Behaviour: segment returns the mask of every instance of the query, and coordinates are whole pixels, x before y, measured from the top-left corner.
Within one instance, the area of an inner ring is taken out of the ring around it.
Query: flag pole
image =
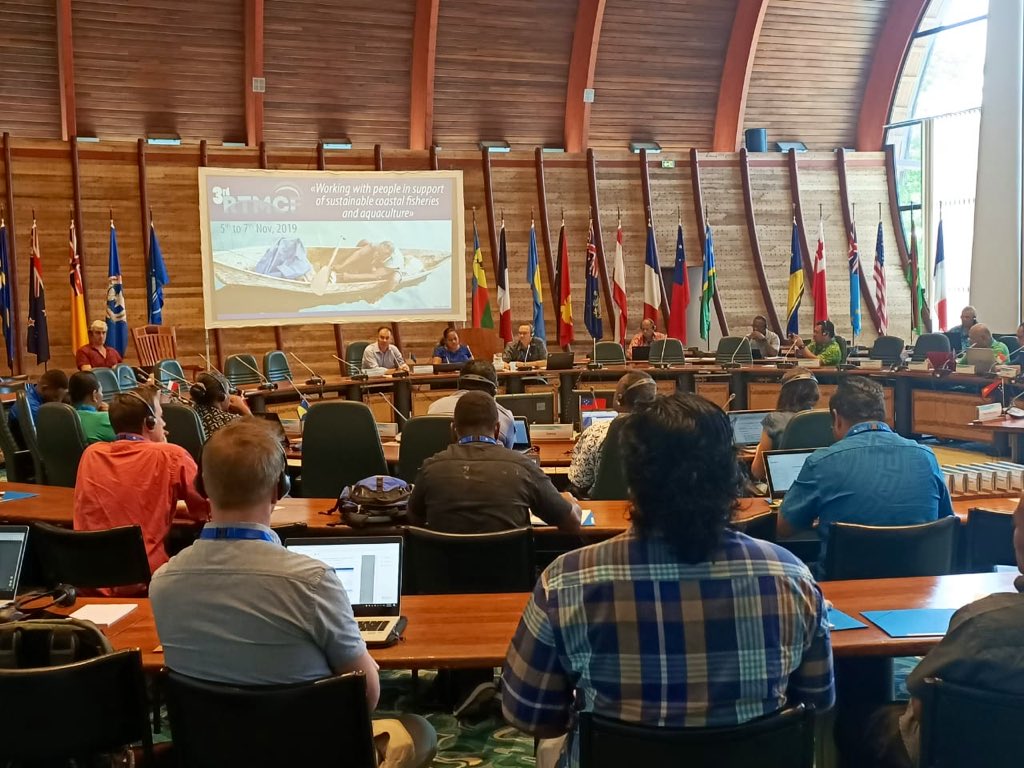
[[[709,208],[705,203],[704,213],[705,233],[705,238],[707,235],[707,231],[710,227],[709,220]],[[706,343],[708,352],[710,352],[711,345],[710,340],[710,326],[709,328]],[[705,252],[702,257],[706,260],[707,257]],[[715,289],[717,292],[717,281],[716,283]],[[703,284],[702,286],[702,293],[703,291]],[[710,307],[708,311],[710,314]],[[712,294],[712,300],[714,294]]]

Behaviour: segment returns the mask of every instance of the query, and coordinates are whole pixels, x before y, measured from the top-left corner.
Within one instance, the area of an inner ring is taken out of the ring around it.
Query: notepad
[[[596,525],[592,511],[588,509],[584,509],[582,512],[581,526],[586,527]],[[531,525],[536,526],[545,526],[549,524],[535,514],[531,513],[530,518]]]
[[[882,611],[866,611],[861,614],[891,637],[896,638],[927,636],[941,636],[946,633],[952,616],[957,609],[913,609]]]
[[[123,618],[137,608],[137,603],[125,603],[123,604],[92,604],[84,606],[71,614],[71,618],[90,621],[100,627],[108,627]]]
[[[834,608],[828,609],[828,619],[831,631],[838,631],[862,628],[866,628],[867,625],[853,618],[847,614]]]
[[[14,501],[39,496],[35,493],[16,491],[2,491],[2,495],[0,495],[0,502]]]

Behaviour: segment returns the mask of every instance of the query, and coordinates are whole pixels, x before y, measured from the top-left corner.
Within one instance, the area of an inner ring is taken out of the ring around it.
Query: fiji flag
[[[115,228],[112,218],[110,224],[108,283],[106,302],[107,345],[117,350],[122,357],[126,353],[128,331],[122,279]]]
[[[584,322],[587,329],[592,338],[596,340],[603,338],[603,323],[601,317],[599,279],[593,224],[592,220],[589,227],[586,261],[586,272]]]
[[[163,320],[162,311],[164,304],[163,287],[169,283],[169,279],[153,222],[151,219],[150,228],[149,255],[150,264],[147,283],[148,287],[147,295],[149,324],[161,325]]]
[[[305,397],[302,397],[297,407],[297,412],[300,422],[304,422],[310,408],[310,405]]]
[[[533,312],[532,317],[533,335],[541,339],[546,339],[546,331],[543,304],[541,278],[539,264],[539,258],[535,228],[533,221],[531,220],[529,239],[528,261],[527,280],[531,288],[533,303]]]

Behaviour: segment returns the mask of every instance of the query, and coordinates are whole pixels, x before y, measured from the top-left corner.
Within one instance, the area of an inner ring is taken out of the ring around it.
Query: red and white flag
[[[612,293],[614,308],[615,337],[620,344],[625,345],[627,341],[626,337],[628,325],[626,293],[624,275],[623,236],[621,222],[619,222],[616,235],[615,258],[613,270],[613,282]]]
[[[826,265],[824,246],[823,221],[819,218],[819,234],[815,256],[812,289],[814,304],[814,313],[813,317],[815,323],[829,319],[827,296]]]
[[[657,327],[659,310],[663,294],[663,290],[660,266],[658,262],[654,230],[649,219],[647,229],[647,237],[644,268],[644,319],[651,319]]]

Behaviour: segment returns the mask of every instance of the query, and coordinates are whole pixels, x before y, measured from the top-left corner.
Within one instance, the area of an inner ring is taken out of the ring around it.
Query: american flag
[[[886,300],[886,287],[884,265],[884,246],[882,224],[881,219],[878,224],[876,240],[876,250],[874,268],[875,298],[879,321],[879,334],[886,335],[888,322]]]

